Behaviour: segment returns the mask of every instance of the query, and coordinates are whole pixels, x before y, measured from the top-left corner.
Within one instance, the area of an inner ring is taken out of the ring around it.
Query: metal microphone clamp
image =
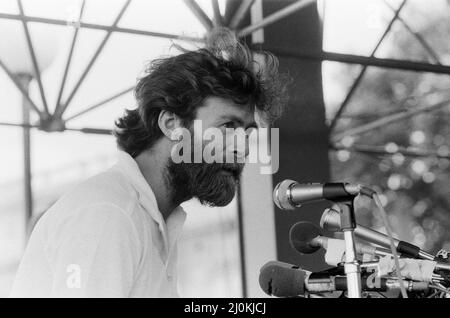
[[[361,268],[356,256],[356,249],[354,237],[354,229],[356,228],[356,224],[353,200],[345,202],[340,202],[336,203],[340,209],[341,230],[344,234],[345,246],[345,257],[344,270],[347,278],[348,298],[361,298],[362,296],[361,289],[362,291],[361,278]]]

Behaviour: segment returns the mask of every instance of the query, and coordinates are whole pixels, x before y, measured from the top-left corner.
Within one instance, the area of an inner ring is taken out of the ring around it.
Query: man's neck
[[[139,168],[145,179],[150,186],[156,198],[158,207],[165,221],[166,220],[179,203],[175,202],[172,202],[170,189],[165,176],[166,162],[161,156],[158,156],[158,151],[147,150],[138,155],[135,159]]]

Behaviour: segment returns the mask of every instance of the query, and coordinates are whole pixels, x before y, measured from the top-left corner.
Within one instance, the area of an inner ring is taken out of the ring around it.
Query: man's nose
[[[245,158],[247,158],[249,154],[249,149],[250,145],[249,143],[249,139],[248,134],[245,139]]]
[[[235,161],[239,158],[245,160],[249,155],[249,137],[242,128],[242,130],[238,128],[233,133],[227,134],[224,139],[224,146],[225,152],[229,154],[233,154]]]
[[[249,141],[248,137],[246,137],[244,142],[237,143],[234,148],[234,154],[236,158],[242,157],[244,158],[248,157],[249,153]]]

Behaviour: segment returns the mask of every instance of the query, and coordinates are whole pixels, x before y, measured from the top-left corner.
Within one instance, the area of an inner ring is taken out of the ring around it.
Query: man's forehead
[[[218,114],[233,112],[244,114],[253,114],[255,106],[250,104],[244,105],[235,103],[234,100],[217,97],[209,97],[204,100],[203,108],[208,108],[212,111],[214,111]]]
[[[254,121],[255,117],[255,109],[254,105],[247,104],[247,105],[238,104],[231,100],[218,97],[209,97],[204,100],[203,105],[197,109],[197,117],[212,116],[216,118],[223,117],[237,117],[247,122],[250,121]]]

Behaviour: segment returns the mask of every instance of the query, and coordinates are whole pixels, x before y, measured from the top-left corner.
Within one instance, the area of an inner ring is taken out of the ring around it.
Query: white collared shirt
[[[17,273],[10,296],[15,297],[178,297],[176,272],[177,240],[187,215],[181,207],[177,207],[165,222],[160,212],[153,192],[141,173],[135,160],[125,152],[119,151],[119,162],[108,170],[85,181],[63,196],[44,214],[36,225],[31,236]]]

